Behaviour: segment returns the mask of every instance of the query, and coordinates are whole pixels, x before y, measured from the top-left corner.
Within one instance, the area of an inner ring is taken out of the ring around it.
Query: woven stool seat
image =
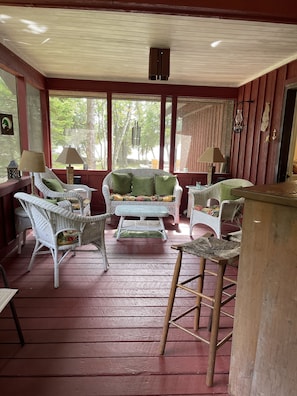
[[[204,236],[185,244],[179,245],[173,245],[172,248],[179,251],[175,266],[171,287],[160,346],[160,354],[164,354],[169,327],[171,325],[193,336],[197,339],[209,345],[208,364],[206,379],[206,385],[212,386],[213,382],[216,354],[218,348],[231,338],[232,331],[226,335],[220,340],[218,339],[220,318],[221,314],[234,318],[233,315],[221,308],[230,301],[235,298],[235,292],[236,280],[229,278],[225,276],[225,270],[227,265],[237,266],[240,250],[240,244],[237,242],[218,239],[212,236]],[[200,257],[200,268],[198,274],[192,276],[188,279],[179,282],[179,276],[181,268],[183,253],[189,254]],[[196,296],[196,304],[175,317],[171,317],[177,288]],[[201,309],[202,305],[210,308],[212,312],[209,325],[210,337],[207,338],[198,333]],[[204,278],[206,274],[216,276],[216,284],[214,292],[214,296],[207,295],[203,290],[204,282]],[[195,312],[193,330],[190,329],[180,324],[179,320],[193,311]],[[206,259],[217,265],[217,271],[206,269]],[[197,287],[193,286],[195,280],[197,280]]]

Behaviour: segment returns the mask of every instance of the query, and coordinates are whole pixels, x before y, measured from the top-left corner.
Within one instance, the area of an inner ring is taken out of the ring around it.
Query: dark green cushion
[[[112,187],[113,193],[117,193],[122,195],[127,194],[131,192],[131,175],[127,173],[119,173],[113,172],[111,176],[112,178]]]
[[[50,190],[58,192],[64,192],[64,190],[62,186],[57,179],[49,179],[43,178],[42,180],[43,182]]]
[[[233,195],[231,192],[232,189],[240,187],[238,186],[233,186],[223,183],[222,183],[220,187],[221,188],[220,195],[220,199],[221,203],[223,200],[233,200],[238,199],[238,197]]]
[[[173,195],[173,191],[176,184],[176,176],[168,175],[156,175],[155,178],[155,191],[157,195],[165,196],[168,195]]]
[[[133,174],[132,181],[132,192],[131,192],[133,196],[141,196],[139,195],[150,196],[155,194],[154,189],[155,191],[154,184],[154,177],[146,177],[134,176]]]

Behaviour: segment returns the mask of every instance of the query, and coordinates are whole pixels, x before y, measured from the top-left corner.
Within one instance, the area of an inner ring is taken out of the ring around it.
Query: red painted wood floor
[[[113,217],[112,224],[106,226],[106,242],[110,267],[108,272],[104,274],[100,256],[91,245],[74,257],[67,258],[60,268],[60,288],[53,289],[53,268],[51,256],[41,256],[30,273],[26,271],[34,243],[33,237],[29,235],[21,256],[14,253],[3,261],[11,286],[19,289],[15,302],[26,342],[22,348],[19,344],[17,335],[9,309],[5,308],[0,317],[0,392],[2,396],[16,395],[29,396],[57,396],[78,395],[82,396],[175,395],[227,395],[231,342],[229,341],[218,350],[213,387],[206,387],[205,380],[207,364],[208,346],[176,328],[170,328],[164,356],[159,356],[159,346],[172,275],[177,253],[170,245],[190,241],[188,219],[183,218],[178,228],[167,221],[168,242],[155,238],[135,238],[116,240],[113,235],[118,220]],[[198,257],[184,255],[182,276],[193,274],[198,267]],[[192,305],[193,297],[179,293],[176,298],[175,311]],[[221,325],[227,327],[232,323],[230,318],[222,317]],[[194,237],[202,235],[206,230],[195,226]],[[213,280],[208,276],[204,284],[210,290],[213,286]],[[209,313],[205,311],[201,325],[206,327]],[[236,276],[236,270],[231,268],[228,275]],[[189,317],[189,328],[193,323]]]

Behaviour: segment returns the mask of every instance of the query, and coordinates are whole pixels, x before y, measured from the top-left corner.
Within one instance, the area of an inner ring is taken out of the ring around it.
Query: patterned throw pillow
[[[74,244],[78,243],[79,241],[79,235],[77,231],[75,230],[68,230],[66,231],[61,232],[58,234],[57,241],[59,246]]]
[[[200,205],[196,205],[194,208],[195,210],[200,211],[204,213],[212,216],[217,217],[219,216],[220,207],[219,205],[215,205],[208,207],[204,207]]]

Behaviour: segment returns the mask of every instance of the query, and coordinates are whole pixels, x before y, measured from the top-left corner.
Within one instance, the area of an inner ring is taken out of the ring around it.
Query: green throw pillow
[[[133,176],[132,179],[132,195],[135,196],[142,196],[140,195],[150,196],[154,195],[154,177],[147,177]]]
[[[231,192],[232,189],[240,187],[241,186],[233,186],[226,184],[222,183],[220,187],[221,187],[220,196],[221,203],[224,200],[233,200],[238,199],[238,197],[233,195]]]
[[[62,186],[58,180],[56,179],[47,179],[43,178],[42,180],[43,182],[50,190],[58,192],[64,192],[64,190]]]
[[[164,196],[169,195],[173,195],[173,191],[176,184],[176,176],[168,175],[156,175],[155,178],[155,190],[157,195]]]
[[[117,193],[121,195],[123,195],[127,194],[131,192],[131,175],[127,173],[119,173],[113,172],[111,176],[112,178],[112,187],[113,193]]]

